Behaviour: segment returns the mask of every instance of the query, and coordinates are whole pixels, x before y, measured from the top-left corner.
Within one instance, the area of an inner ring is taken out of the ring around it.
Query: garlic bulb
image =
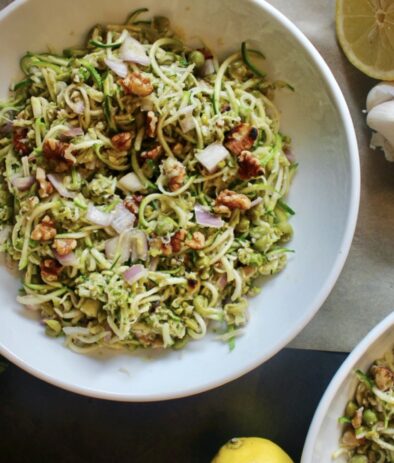
[[[376,131],[371,138],[371,149],[379,148],[383,149],[387,160],[394,162],[394,83],[388,82],[382,82],[372,88],[368,95],[366,104],[368,113],[367,118],[367,123],[370,128]]]

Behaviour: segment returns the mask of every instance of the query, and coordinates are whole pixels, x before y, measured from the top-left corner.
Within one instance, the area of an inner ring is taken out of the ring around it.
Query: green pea
[[[193,64],[195,64],[196,68],[200,68],[204,65],[205,61],[205,57],[204,57],[203,53],[197,50],[193,50],[188,56],[189,61]]]
[[[363,455],[354,455],[349,461],[348,463],[368,463],[368,459],[367,456]]]
[[[369,409],[365,409],[363,413],[363,422],[368,426],[373,426],[378,420],[378,418],[376,414],[373,410]]]
[[[268,237],[267,236],[259,239],[255,242],[254,247],[257,250],[262,252],[265,251],[270,244],[270,241]]]
[[[293,234],[293,229],[291,225],[287,222],[280,222],[278,225],[279,230],[285,235],[289,236],[290,238]]]
[[[242,217],[236,227],[236,230],[241,233],[244,233],[248,231],[250,226],[250,222],[246,217]]]
[[[357,404],[353,401],[349,401],[346,406],[345,411],[345,413],[346,417],[351,418],[353,418],[354,415],[358,409],[358,408]]]
[[[155,230],[158,235],[164,235],[173,231],[175,227],[175,222],[169,217],[165,217],[167,216],[160,215],[157,221],[156,225]]]

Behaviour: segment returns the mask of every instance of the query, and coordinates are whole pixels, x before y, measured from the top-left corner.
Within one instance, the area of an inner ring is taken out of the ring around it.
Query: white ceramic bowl
[[[328,463],[332,461],[332,454],[339,448],[342,426],[338,422],[338,418],[343,415],[346,404],[353,396],[358,382],[354,370],[359,369],[366,371],[375,360],[381,357],[394,346],[394,311],[379,323],[355,348],[342,365],[331,381],[317,408],[309,430],[303,451],[301,463]],[[343,457],[335,459],[335,463],[343,463],[347,460]]]
[[[344,98],[328,67],[313,46],[293,24],[266,2],[254,0],[166,0],[140,0],[137,4],[126,0],[86,0],[66,2],[62,0],[17,0],[0,14],[0,96],[6,96],[8,82],[18,74],[18,59],[26,51],[57,50],[80,43],[92,25],[102,22],[123,22],[130,10],[145,5],[152,13],[166,14],[175,25],[189,37],[198,36],[222,56],[239,48],[242,40],[251,39],[266,53],[270,77],[288,80],[296,87],[296,93],[283,90],[277,100],[283,115],[282,131],[292,136],[294,151],[301,166],[292,187],[289,202],[297,212],[294,219],[295,237],[291,245],[296,251],[284,272],[267,282],[261,295],[250,301],[250,323],[231,354],[227,345],[216,341],[212,336],[202,341],[190,343],[186,350],[152,355],[148,353],[94,356],[80,356],[66,349],[61,343],[45,337],[42,327],[28,317],[15,301],[19,282],[0,268],[0,352],[14,363],[42,379],[78,393],[117,400],[140,401],[165,399],[189,395],[215,387],[245,374],[269,358],[285,345],[306,325],[322,304],[331,290],[344,264],[353,236],[359,204],[359,162],[353,126]]]

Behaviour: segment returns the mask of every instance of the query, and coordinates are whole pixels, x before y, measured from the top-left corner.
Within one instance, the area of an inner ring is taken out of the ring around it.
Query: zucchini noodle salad
[[[289,250],[285,245],[293,233],[288,220],[294,213],[284,200],[297,166],[291,154],[290,139],[279,132],[279,113],[272,101],[275,89],[294,90],[284,81],[269,81],[259,67],[265,56],[243,43],[240,50],[220,62],[206,46],[196,49],[187,47],[172,31],[167,18],[159,16],[144,21],[145,7],[132,13],[125,24],[95,25],[84,47],[65,49],[62,54],[28,53],[20,59],[24,79],[12,85],[9,100],[0,104],[0,209],[0,248],[10,261],[16,261],[23,276],[18,302],[39,313],[48,336],[64,336],[67,347],[82,353],[101,348],[181,348],[190,340],[204,337],[209,327],[232,348],[248,317],[246,295],[255,295],[260,289],[255,278],[275,274],[285,267]]]
[[[382,358],[375,361],[366,373],[360,370],[355,371],[358,381],[354,397],[347,403],[344,415],[338,420],[344,427],[340,444],[341,448],[334,453],[333,458],[344,456],[348,463],[384,463],[394,461],[394,423],[393,419],[394,411],[394,349],[390,349]]]

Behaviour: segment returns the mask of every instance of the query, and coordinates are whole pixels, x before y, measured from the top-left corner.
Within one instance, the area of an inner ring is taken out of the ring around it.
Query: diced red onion
[[[132,62],[146,66],[150,65],[150,58],[146,55],[146,51],[142,44],[131,36],[127,36],[122,44],[120,48],[120,58],[125,61]]]
[[[11,231],[11,227],[7,225],[1,230],[0,231],[0,245],[1,245],[7,240],[9,236]]]
[[[260,197],[257,198],[251,202],[250,208],[251,207],[253,207],[261,203],[264,200]]]
[[[144,266],[140,264],[137,264],[132,266],[127,270],[123,273],[124,278],[128,284],[132,285],[134,283],[140,279],[146,276],[147,276],[148,272]]]
[[[195,124],[194,122],[193,115],[194,105],[190,105],[180,110],[181,116],[179,122],[181,128],[184,134],[195,128]]]
[[[151,261],[149,265],[149,270],[152,271],[156,271],[159,261],[159,258],[157,257],[153,257],[151,260]]]
[[[196,222],[200,225],[205,226],[203,227],[219,228],[223,226],[223,222],[221,218],[215,216],[209,212],[205,210],[202,206],[197,204],[194,209],[196,218]]]
[[[227,284],[227,276],[226,274],[222,274],[218,280],[217,283],[219,289],[222,290],[224,289]]]
[[[123,204],[120,204],[116,207],[114,216],[111,223],[112,228],[119,234],[128,229],[133,227],[136,218],[134,214],[129,211]]]
[[[30,305],[25,305],[25,308],[30,311],[36,311],[40,309],[41,308],[40,305],[34,305],[28,304]]]
[[[82,327],[63,327],[63,332],[67,335],[73,336],[74,335],[88,335],[90,334],[90,330],[88,328]]]
[[[288,148],[288,149],[285,150],[285,155],[290,162],[293,163],[297,160],[296,159],[294,154],[292,150]]]
[[[129,260],[131,252],[129,243],[122,244],[118,247],[120,236],[115,237],[110,239],[105,242],[105,254],[107,258],[112,261],[115,259],[117,250],[120,253],[119,258],[119,263],[121,264]]]
[[[61,255],[55,251],[54,250],[54,255],[57,260],[61,265],[66,266],[76,266],[78,263],[78,259],[74,252],[71,252],[65,255]]]
[[[63,136],[68,138],[72,138],[85,135],[84,134],[84,132],[82,128],[78,127],[73,127],[67,130],[62,133]]]
[[[131,254],[132,261],[141,260],[146,260],[148,256],[148,246],[146,234],[141,230],[130,230],[129,234]]]
[[[209,145],[203,150],[196,155],[197,160],[211,173],[216,169],[217,165],[229,155],[228,150],[220,143],[216,142]]]
[[[85,109],[85,105],[83,101],[82,100],[72,101],[72,100],[67,103],[70,108],[71,108],[73,112],[79,115],[83,114]]]
[[[122,189],[131,192],[135,192],[140,191],[144,189],[144,185],[141,182],[139,178],[135,173],[131,172],[132,173],[129,173],[124,176],[118,181],[117,186]]]
[[[203,66],[202,65],[201,72],[200,70],[202,76],[207,76],[212,74],[216,71],[215,70],[214,64],[212,59],[206,59]]]
[[[113,219],[113,215],[108,213],[106,213],[100,210],[91,204],[90,203],[86,214],[86,218],[89,222],[93,224],[98,225],[105,227],[111,225]]]
[[[34,184],[35,180],[33,176],[29,176],[27,177],[14,177],[11,182],[19,191],[25,191],[27,190]]]
[[[11,133],[12,131],[13,125],[11,121],[8,121],[0,126],[0,135],[7,135]]]
[[[111,57],[113,58],[105,58],[104,61],[107,66],[118,76],[123,78],[127,76],[128,72],[128,67],[122,60],[115,58]]]
[[[50,182],[60,195],[66,198],[70,198],[71,199],[76,197],[77,193],[69,191],[63,184],[63,182],[61,178],[54,174],[48,174],[47,177]]]

